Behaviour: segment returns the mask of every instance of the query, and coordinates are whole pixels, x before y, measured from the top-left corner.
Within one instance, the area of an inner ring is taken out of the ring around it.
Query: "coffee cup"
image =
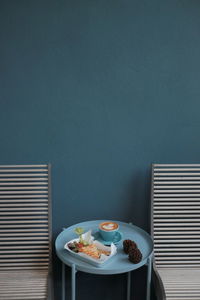
[[[103,240],[107,241],[111,241],[113,240],[115,236],[117,231],[119,230],[119,226],[116,222],[110,221],[105,221],[99,224],[99,232]]]

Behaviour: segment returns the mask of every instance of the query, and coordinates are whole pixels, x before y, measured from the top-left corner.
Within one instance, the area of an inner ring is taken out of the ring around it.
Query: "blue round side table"
[[[116,221],[119,225],[122,235],[122,239],[117,245],[117,254],[108,262],[102,267],[97,267],[93,266],[86,262],[82,261],[68,253],[64,246],[68,241],[76,237],[74,230],[77,227],[83,227],[85,232],[91,229],[92,231],[92,235],[98,231],[98,225],[107,220],[97,220],[93,221],[89,221],[76,224],[65,229],[59,234],[56,240],[55,245],[57,255],[62,262],[62,300],[65,300],[65,265],[71,266],[72,271],[71,275],[72,296],[71,300],[76,300],[76,272],[80,271],[88,273],[106,275],[111,274],[109,275],[115,274],[128,273],[127,286],[127,300],[130,300],[131,271],[132,271],[141,267],[144,265],[147,265],[147,283],[146,300],[150,300],[150,295],[151,275],[152,265],[153,243],[151,238],[149,234],[140,228],[134,225],[122,222]],[[126,255],[123,250],[123,246],[122,241],[125,239],[129,239],[133,240],[137,243],[138,247],[142,253],[143,258],[141,262],[137,264],[134,264],[129,261]]]

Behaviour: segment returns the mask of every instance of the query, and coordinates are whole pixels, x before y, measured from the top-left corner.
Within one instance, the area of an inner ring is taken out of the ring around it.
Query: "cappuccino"
[[[114,222],[110,221],[106,221],[108,222],[104,222],[99,225],[100,229],[106,231],[112,231],[118,229],[118,224]]]

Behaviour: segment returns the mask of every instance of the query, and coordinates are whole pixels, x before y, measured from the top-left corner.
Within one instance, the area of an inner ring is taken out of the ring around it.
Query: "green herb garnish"
[[[79,237],[79,239],[80,243],[84,243],[82,236],[83,232],[84,234],[84,229],[81,227],[76,227],[74,230],[74,231]]]

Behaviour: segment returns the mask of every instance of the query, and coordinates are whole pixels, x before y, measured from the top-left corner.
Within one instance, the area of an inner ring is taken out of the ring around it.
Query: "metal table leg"
[[[65,300],[65,265],[66,264],[62,263],[62,300]],[[63,232],[65,229],[66,228],[62,228]]]
[[[62,263],[62,300],[65,300],[65,265],[66,264]]]
[[[151,286],[151,281],[152,265],[152,258],[150,257],[148,258],[148,262],[147,269],[148,267],[147,272],[147,289],[146,296],[146,300],[150,300]]]
[[[74,263],[72,266],[71,280],[72,292],[72,298],[70,299],[75,300],[76,298],[76,269]]]
[[[127,275],[127,300],[130,300],[131,290],[131,272],[128,272]]]

